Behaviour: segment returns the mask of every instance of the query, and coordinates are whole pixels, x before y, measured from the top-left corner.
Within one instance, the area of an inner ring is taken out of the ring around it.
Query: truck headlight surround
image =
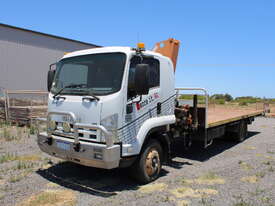
[[[118,140],[117,130],[118,126],[118,114],[116,113],[112,115],[106,117],[100,121],[100,124],[105,127],[108,131],[109,132],[112,134],[113,138],[113,139],[116,143]],[[101,133],[101,141],[104,141],[105,143],[105,138],[104,133]]]

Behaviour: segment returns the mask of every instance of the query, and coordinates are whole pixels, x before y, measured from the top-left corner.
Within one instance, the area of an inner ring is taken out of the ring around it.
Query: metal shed
[[[77,50],[93,48],[99,46],[92,44],[83,42],[61,37],[12,26],[4,24],[0,24],[0,87],[2,87],[11,90],[46,90],[47,71],[50,64],[55,62],[61,58],[64,54],[64,52],[69,52]]]

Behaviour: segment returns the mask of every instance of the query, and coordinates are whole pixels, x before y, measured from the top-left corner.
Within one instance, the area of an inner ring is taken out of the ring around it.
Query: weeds
[[[9,182],[11,183],[14,183],[19,181],[25,177],[22,175],[14,175],[16,176],[12,176],[9,178]]]
[[[22,206],[34,206],[41,205],[39,206],[58,205],[66,205],[71,206],[75,205],[76,201],[76,197],[75,193],[69,190],[48,190],[44,191],[31,197],[23,202]]]
[[[210,199],[212,200],[207,200],[206,197],[202,196],[201,201],[200,199],[200,203],[204,206],[212,206],[212,202],[214,202],[214,200]]]
[[[7,162],[16,160],[18,157],[17,155],[11,153],[7,153],[5,154],[0,156],[0,164]]]
[[[255,174],[257,176],[255,177],[262,178],[266,175],[265,174],[264,172],[259,172]]]
[[[269,161],[264,161],[263,164],[266,165],[271,165],[271,162]]]
[[[250,170],[254,168],[249,164],[240,160],[238,163],[242,169],[246,170]]]
[[[36,132],[36,128],[32,123],[30,126],[30,130],[29,131],[31,135],[34,135]]]
[[[6,127],[4,127],[3,130],[3,137],[5,141],[11,141],[16,140],[16,137],[11,134],[10,130]]]
[[[205,174],[200,177],[201,179],[205,179],[212,180],[218,178],[220,178],[213,172],[209,172]]]
[[[274,172],[275,170],[271,165],[268,169],[269,172]]]
[[[33,168],[34,167],[34,163],[28,163],[21,161],[20,160],[17,164],[16,169],[21,170],[22,169],[26,169]]]
[[[15,175],[10,177],[9,180],[10,183],[14,183],[19,181],[26,177],[26,176],[32,172],[32,171],[33,170],[29,169],[20,174],[19,175]]]
[[[240,201],[242,202],[238,202],[233,205],[234,206],[254,206],[252,205],[251,204],[244,201]]]
[[[6,121],[0,121],[0,128],[2,128],[6,126],[7,128],[7,126],[11,126],[11,123]]]
[[[0,133],[0,137],[3,138],[4,141],[10,141],[19,140],[23,138],[30,137],[30,135],[32,135],[36,133],[36,129],[34,125],[31,125],[28,129],[26,126],[22,127],[18,126],[17,124],[14,126],[7,126],[6,124],[1,128]]]
[[[270,203],[271,199],[270,197],[261,197],[260,199],[262,202],[267,204]]]
[[[257,187],[255,191],[256,192],[247,192],[252,196],[257,196],[261,195],[266,191],[263,189],[261,189]]]
[[[235,196],[236,200],[237,199],[236,203],[233,204],[233,206],[255,206],[251,204],[244,199],[242,195],[238,195],[240,196]]]

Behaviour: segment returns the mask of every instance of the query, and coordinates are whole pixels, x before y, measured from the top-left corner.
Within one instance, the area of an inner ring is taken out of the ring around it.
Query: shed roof
[[[32,33],[36,34],[50,37],[58,39],[65,40],[73,42],[82,44],[94,47],[101,47],[101,46],[89,43],[76,40],[75,40],[68,38],[58,36],[54,35],[41,32],[36,31],[23,28],[17,27],[11,25],[0,23],[0,26],[5,27],[11,28],[14,29],[23,31]]]

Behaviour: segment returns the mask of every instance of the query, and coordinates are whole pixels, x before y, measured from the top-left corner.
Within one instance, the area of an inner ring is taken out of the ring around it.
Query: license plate
[[[70,148],[70,144],[62,141],[57,141],[56,143],[57,147],[64,150],[68,150],[69,152]]]

